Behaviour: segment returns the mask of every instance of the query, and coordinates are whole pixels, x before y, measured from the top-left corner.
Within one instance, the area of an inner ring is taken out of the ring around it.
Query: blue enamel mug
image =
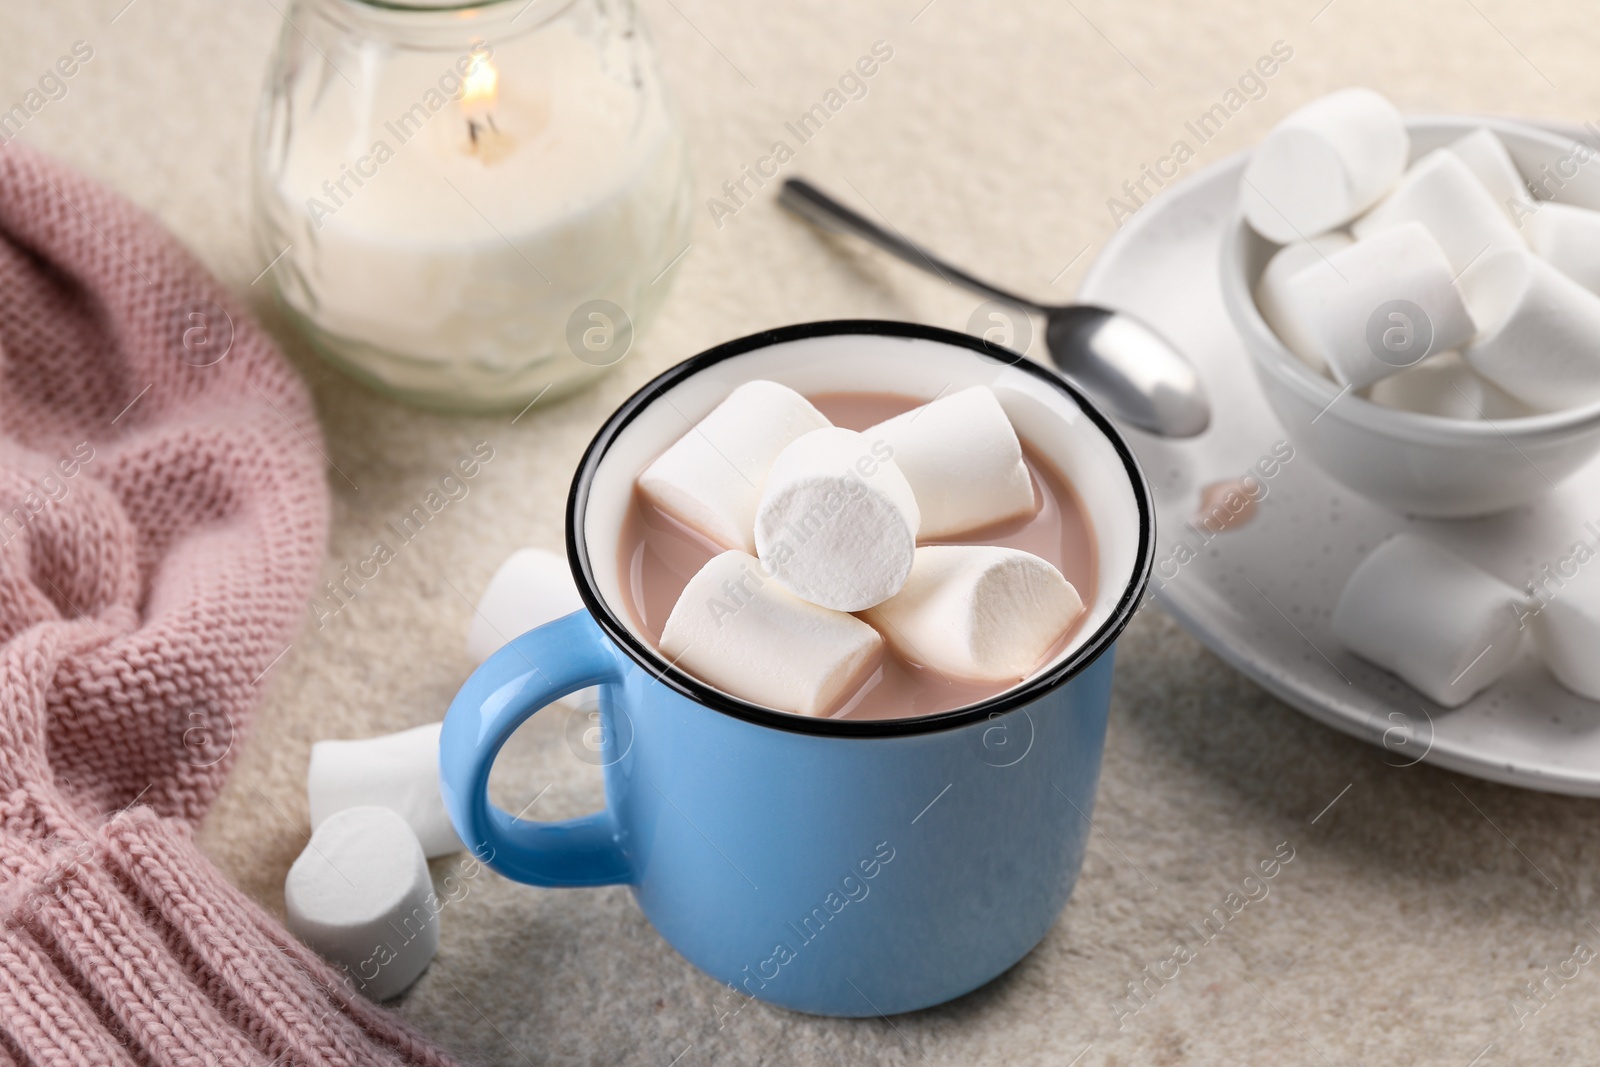
[[[459,836],[495,870],[517,881],[550,888],[627,884],[654,928],[690,962],[743,995],[807,1013],[838,1016],[886,1015],[928,1007],[968,992],[1007,970],[1044,937],[1068,899],[1082,864],[1103,750],[1116,640],[1140,602],[1153,560],[1153,510],[1146,482],[1119,432],[1070,383],[1022,357],[963,334],[905,323],[847,320],[786,327],[727,343],[677,365],[643,387],[604,424],[580,462],[568,503],[566,544],[586,610],[523,634],[482,664],[453,701],[443,727],[440,756],[443,797]],[[798,716],[754,705],[702,684],[657,653],[622,605],[618,546],[635,479],[643,467],[742,382],[772,379],[804,393],[891,392],[925,400],[979,383],[992,387],[1023,440],[1067,477],[1085,502],[1096,544],[1096,593],[1071,645],[1029,680],[978,704],[922,717],[869,721]],[[516,818],[490,804],[486,789],[495,756],[519,724],[553,701],[588,686],[599,686],[606,808],[587,816],[551,824]]]

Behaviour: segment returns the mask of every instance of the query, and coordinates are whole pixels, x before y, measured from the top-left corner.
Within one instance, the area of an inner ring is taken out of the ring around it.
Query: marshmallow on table
[[[1482,316],[1483,333],[1461,352],[1469,365],[1503,390],[1537,410],[1550,411],[1600,400],[1600,298],[1530,251],[1508,251],[1484,258],[1462,275],[1461,283],[1476,314]]]
[[[1481,127],[1446,146],[1447,150],[1459,158],[1485,188],[1513,225],[1520,227],[1522,220],[1535,203],[1527,184],[1502,141],[1490,130]]]
[[[1600,293],[1600,211],[1547,201],[1540,204],[1522,220],[1523,235],[1534,252],[1590,291]]]
[[[780,453],[769,470],[754,523],[758,557],[781,585],[794,594],[819,606],[845,612],[867,609],[898,592],[910,571],[921,517],[911,486],[892,458],[886,441],[839,427],[827,427],[801,436]]]
[[[975,386],[946,395],[863,431],[869,441],[886,441],[894,461],[911,485],[922,517],[918,537],[923,541],[955,535],[1034,512],[1035,500],[1031,478],[1023,458],[1020,440],[994,393],[986,386]]]
[[[1578,564],[1578,572],[1557,588],[1542,587],[1539,605],[1530,604],[1531,626],[1537,651],[1545,665],[1563,686],[1588,699],[1600,701],[1600,611],[1600,561],[1592,558]]]
[[[469,624],[466,650],[474,662],[481,663],[506,644],[524,633],[584,608],[566,556],[533,547],[513,552],[498,568],[478,603]],[[598,687],[589,687],[561,699],[563,703],[573,707],[598,700]]]
[[[1526,249],[1526,242],[1508,219],[1504,208],[1495,200],[1461,157],[1447,150],[1435,150],[1413,165],[1393,192],[1351,227],[1357,241],[1403,224],[1419,222],[1426,226],[1444,251],[1456,275],[1481,258],[1506,249]]]
[[[526,548],[513,553],[498,568],[478,603],[469,625],[466,650],[473,661],[481,663],[505,644],[524,633],[583,608],[567,558],[563,555],[536,548]]]
[[[1077,592],[1055,567],[1035,555],[1011,548],[960,545],[919,547],[909,580],[900,594],[862,614],[903,658],[949,676],[978,682],[1017,682],[1026,677],[1085,609]]]
[[[1402,175],[1411,144],[1401,114],[1382,95],[1364,88],[1349,88],[1314,100],[1284,118],[1252,152],[1239,187],[1245,218],[1254,231],[1279,244],[1308,239],[1346,224],[1381,198]]]
[[[350,974],[363,994],[377,1002],[394,997],[411,985],[434,957],[439,938],[439,912],[424,853],[404,819],[383,807],[358,807],[339,812],[321,825],[290,869],[284,886],[288,929],[315,951]]]
[[[848,614],[824,608],[794,596],[769,577],[759,559],[734,549],[714,557],[686,584],[663,629],[660,648],[668,658],[692,674],[734,696],[775,709],[815,716],[827,715],[881,659],[882,640],[873,628]]]
[[[728,397],[650,464],[638,478],[638,487],[647,499],[721,546],[754,552],[753,525],[762,486],[771,463],[795,438],[832,424],[801,395],[788,387],[761,379],[738,386]]]
[[[1376,382],[1369,388],[1368,399],[1383,406],[1416,413],[1466,420],[1511,418],[1531,414],[1528,408],[1472,370],[1457,352],[1446,352]]]
[[[1305,241],[1296,241],[1281,248],[1268,263],[1256,286],[1254,297],[1263,318],[1286,347],[1319,374],[1326,372],[1327,366],[1315,345],[1300,332],[1298,321],[1286,311],[1284,288],[1289,279],[1302,270],[1334,252],[1349,246],[1354,240],[1344,231],[1333,231]]]
[[[1445,253],[1422,224],[1410,222],[1379,232],[1321,258],[1293,275],[1283,286],[1281,305],[1293,328],[1324,359],[1337,382],[1360,389],[1431,356],[1464,345],[1478,332]],[[1413,322],[1416,313],[1384,308],[1395,301],[1406,301],[1420,308],[1424,322]]]
[[[439,783],[439,741],[442,723],[434,723],[395,733],[366,739],[318,741],[313,746],[306,782],[312,827],[318,828],[339,812],[357,807],[376,806],[391,810],[406,821],[429,858],[450,854],[463,848],[443,805]]]
[[[1520,635],[1519,606],[1523,599],[1514,588],[1442,548],[1417,536],[1401,533],[1380,544],[1357,567],[1344,586],[1332,616],[1333,634],[1353,653],[1397,675],[1426,696],[1445,707],[1457,707],[1500,678],[1516,656]]]

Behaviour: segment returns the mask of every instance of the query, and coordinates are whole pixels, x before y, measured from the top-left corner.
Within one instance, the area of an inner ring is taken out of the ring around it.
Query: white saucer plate
[[[1518,660],[1499,682],[1459,709],[1444,709],[1391,675],[1344,651],[1330,630],[1331,611],[1347,577],[1370,549],[1397,531],[1410,530],[1428,537],[1520,588],[1560,563],[1580,541],[1600,554],[1600,460],[1583,467],[1532,506],[1481,520],[1408,519],[1369,502],[1326,476],[1300,448],[1285,462],[1278,459],[1292,443],[1268,406],[1223,304],[1218,278],[1222,230],[1233,215],[1243,154],[1219,162],[1159,194],[1127,221],[1102,251],[1079,288],[1078,299],[1136,313],[1178,343],[1196,364],[1213,401],[1213,426],[1194,440],[1168,441],[1126,430],[1156,494],[1159,536],[1153,587],[1157,601],[1215,653],[1291,706],[1330,726],[1385,748],[1391,763],[1424,762],[1501,783],[1570,795],[1600,796],[1600,705],[1564,690],[1537,661],[1527,630]],[[1197,521],[1203,489],[1250,474],[1260,501],[1247,521],[1215,534]],[[1541,122],[1543,127],[1577,139],[1584,135],[1577,127]]]

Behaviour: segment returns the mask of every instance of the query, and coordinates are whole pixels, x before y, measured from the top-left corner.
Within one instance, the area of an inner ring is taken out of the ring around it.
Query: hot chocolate
[[[623,600],[636,625],[657,646],[668,617],[690,579],[724,549],[635,492],[619,541],[619,564]],[[1023,455],[1039,507],[1030,515],[949,537],[927,538],[923,543],[1002,546],[1027,551],[1051,563],[1071,583],[1085,603],[1093,603],[1096,593],[1096,550],[1085,506],[1070,483],[1023,441]],[[1010,687],[1010,683],[978,683],[954,679],[932,668],[914,664],[886,649],[880,665],[832,710],[832,718],[885,719],[922,716],[974,704]],[[873,393],[832,393],[809,396],[809,400],[833,425],[861,431],[918,406],[922,401],[902,396]],[[1057,642],[1042,662],[1051,660],[1075,637],[1081,618]]]

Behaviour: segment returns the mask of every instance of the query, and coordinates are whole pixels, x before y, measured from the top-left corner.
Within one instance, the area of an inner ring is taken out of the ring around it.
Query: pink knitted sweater
[[[0,1063],[88,1065],[448,1064],[446,1057],[400,1021],[374,1007],[219,874],[196,849],[191,832],[217,794],[252,716],[266,672],[290,643],[321,555],[327,508],[317,425],[306,392],[262,331],[178,246],[136,208],[14,141],[0,150]]]

